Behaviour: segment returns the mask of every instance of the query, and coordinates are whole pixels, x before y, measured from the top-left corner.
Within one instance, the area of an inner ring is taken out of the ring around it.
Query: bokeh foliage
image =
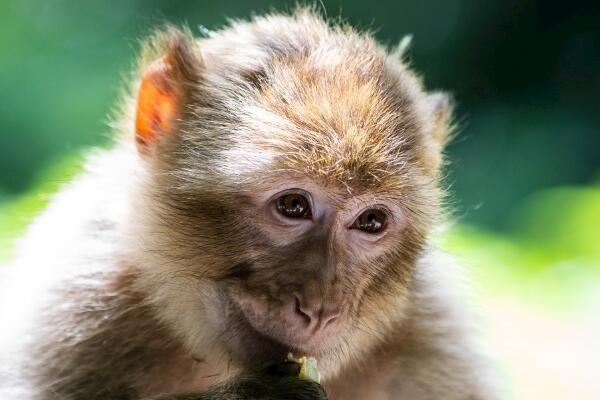
[[[408,61],[424,75],[427,88],[450,90],[456,99],[458,135],[448,148],[450,163],[446,182],[451,192],[451,206],[458,222],[438,239],[442,246],[459,257],[481,286],[482,302],[504,298],[522,305],[540,305],[546,310],[569,314],[567,326],[574,326],[571,317],[600,303],[600,118],[598,111],[600,80],[600,1],[485,0],[399,1],[322,0],[316,6],[331,17],[341,16],[356,26],[373,30],[378,39],[393,46],[405,35],[414,34]],[[292,9],[296,1],[238,0],[217,1],[127,0],[115,1],[0,0],[0,231],[0,263],[10,257],[13,243],[58,188],[80,171],[86,148],[110,143],[110,114],[135,57],[140,37],[166,22],[183,23],[199,33],[198,24],[213,30],[225,24],[228,17],[247,17],[253,12]],[[509,365],[515,372],[524,361],[520,353]],[[545,379],[525,380],[527,387],[540,380],[540,387],[550,387]],[[555,377],[570,376],[566,366]],[[541,394],[525,398],[550,398]]]
[[[415,69],[423,73],[428,87],[452,90],[457,101],[458,136],[448,148],[450,162],[447,180],[459,224],[444,240],[448,247],[492,272],[489,282],[502,281],[502,275],[540,278],[541,270],[559,284],[561,269],[586,273],[598,268],[600,227],[598,176],[600,169],[600,141],[597,97],[600,92],[599,4],[592,2],[547,2],[504,0],[460,0],[411,2],[383,1],[368,5],[356,0],[322,2],[315,6],[331,17],[341,16],[353,24],[373,31],[382,42],[392,46],[407,34],[415,35],[409,58]],[[166,22],[186,24],[199,32],[198,24],[214,30],[226,23],[228,17],[246,17],[255,12],[293,9],[295,1],[172,2],[166,0],[103,2],[13,0],[0,3],[0,137],[0,248],[6,258],[8,240],[15,237],[46,202],[50,194],[76,171],[82,149],[110,142],[110,114],[135,57],[140,37]]]
[[[540,283],[547,279],[549,292],[560,294],[577,285],[578,274],[569,274],[572,285],[562,279],[561,271],[588,273],[599,269],[600,192],[596,184],[600,166],[600,136],[598,132],[597,97],[600,92],[600,60],[599,33],[600,7],[597,3],[500,0],[460,0],[411,2],[383,1],[366,6],[363,1],[327,1],[317,6],[322,12],[347,19],[353,24],[373,31],[385,44],[394,45],[406,34],[415,35],[409,61],[426,77],[427,87],[452,90],[456,98],[459,133],[449,149],[450,166],[447,181],[460,224],[444,240],[447,246],[489,273],[488,283],[503,282],[502,276],[519,277],[521,294],[528,279],[533,279],[541,290]],[[105,2],[88,2],[16,0],[0,2],[0,120],[0,243],[16,236],[57,187],[76,171],[82,148],[109,143],[111,109],[135,58],[139,38],[165,21],[215,29],[226,23],[226,17],[246,17],[253,12],[293,9],[294,1],[171,2],[166,0]],[[5,257],[9,247],[0,245]]]
[[[598,132],[597,97],[600,92],[600,2],[515,0],[380,1],[370,3],[356,0],[324,1],[316,6],[331,16],[341,16],[357,26],[374,30],[377,37],[391,46],[407,34],[415,35],[409,59],[415,68],[424,74],[428,87],[447,89],[455,94],[460,133],[449,149],[451,164],[448,178],[462,221],[495,229],[509,229],[507,216],[525,196],[544,188],[558,185],[587,184],[594,181],[600,168],[600,136]],[[211,30],[222,26],[228,17],[246,17],[254,12],[293,8],[294,1],[213,1],[125,0],[116,2],[55,0],[48,2],[33,0],[5,0],[0,3],[0,156],[0,199],[14,196],[29,188],[43,169],[75,150],[91,145],[106,143],[110,130],[107,124],[113,103],[134,60],[138,39],[154,27],[167,21],[187,24],[195,31],[200,23]]]

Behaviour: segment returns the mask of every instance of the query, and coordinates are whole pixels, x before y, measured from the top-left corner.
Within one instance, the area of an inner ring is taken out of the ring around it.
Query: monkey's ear
[[[452,111],[452,102],[450,97],[448,94],[441,92],[435,92],[428,95],[426,99],[428,108],[432,117],[433,124],[431,132],[431,137],[441,148],[445,145],[449,135],[451,133]]]
[[[430,123],[424,136],[425,144],[425,151],[423,160],[426,166],[433,174],[437,175],[443,160],[443,150],[448,140],[451,133],[452,121],[452,103],[450,98],[446,93],[436,92],[427,95],[425,99],[425,106]]]
[[[143,153],[147,153],[154,147],[161,136],[168,135],[177,129],[177,120],[180,116],[183,108],[193,94],[194,84],[198,82],[201,65],[201,61],[195,52],[193,38],[174,28],[167,31],[158,35],[154,38],[154,47],[158,47],[158,51],[151,51],[159,54],[154,56],[154,61],[144,68],[137,95],[135,119],[135,136],[138,150]]]

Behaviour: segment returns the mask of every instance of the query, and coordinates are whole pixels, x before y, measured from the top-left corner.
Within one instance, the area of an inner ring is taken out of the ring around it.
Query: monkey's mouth
[[[251,317],[246,314],[240,304],[228,295],[230,315],[228,332],[224,336],[225,344],[233,356],[246,367],[254,369],[263,365],[275,362],[281,362],[287,359],[287,355],[290,353],[297,355],[317,356],[316,351],[301,346],[285,343],[277,335],[267,333],[262,330],[257,328],[250,320]]]

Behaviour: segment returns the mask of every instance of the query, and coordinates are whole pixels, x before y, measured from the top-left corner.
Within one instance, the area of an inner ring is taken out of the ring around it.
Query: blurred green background
[[[387,1],[369,2],[350,0],[320,2],[317,7],[330,16],[341,16],[357,26],[375,31],[376,38],[392,46],[407,34],[414,35],[409,57],[415,69],[424,75],[427,88],[448,90],[456,96],[459,134],[448,149],[450,163],[447,179],[457,223],[438,241],[463,260],[473,273],[481,306],[489,321],[490,335],[512,385],[513,395],[519,398],[584,398],[599,387],[595,379],[587,379],[581,359],[568,359],[576,343],[587,343],[579,335],[600,335],[600,323],[588,316],[600,313],[600,126],[599,108],[600,82],[600,1],[523,1],[507,0]],[[215,30],[232,17],[246,18],[253,13],[294,8],[292,1],[113,1],[65,1],[3,0],[0,4],[0,260],[9,258],[13,241],[61,183],[77,172],[86,147],[109,144],[109,113],[135,58],[138,41],[155,26],[165,22],[184,23],[199,33],[198,25]],[[532,347],[518,345],[557,333],[561,334],[536,353]],[[544,357],[563,348],[566,353],[555,371]],[[524,337],[512,338],[517,323]]]

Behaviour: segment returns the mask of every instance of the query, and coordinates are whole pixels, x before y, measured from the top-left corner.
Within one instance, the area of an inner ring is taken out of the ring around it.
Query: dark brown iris
[[[381,210],[375,209],[370,209],[363,212],[356,220],[352,226],[353,229],[359,229],[365,232],[370,233],[378,233],[382,231],[385,227],[387,217],[385,212]]]
[[[308,199],[304,196],[300,194],[294,193],[289,193],[291,194],[286,194],[278,198],[276,203],[278,212],[284,216],[290,218],[310,218],[311,214],[310,211],[310,207]]]

